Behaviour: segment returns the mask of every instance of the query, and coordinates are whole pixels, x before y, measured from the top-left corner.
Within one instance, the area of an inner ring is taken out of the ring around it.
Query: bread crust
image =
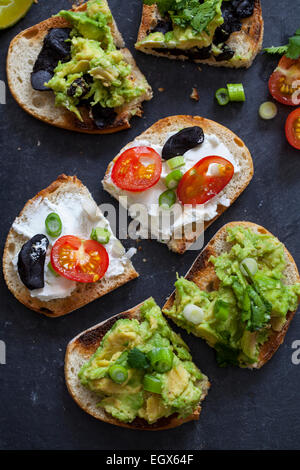
[[[222,253],[232,246],[226,242],[227,228],[239,225],[252,229],[260,233],[271,235],[278,240],[273,234],[263,227],[251,222],[244,221],[238,222],[231,222],[223,226],[215,235],[200,253],[185,276],[186,279],[195,283],[200,289],[210,291],[208,290],[217,289],[219,284],[219,280],[216,275],[214,267],[209,261],[210,256],[217,256],[221,254],[218,247],[222,246]],[[260,369],[265,363],[269,361],[282,343],[296,311],[287,313],[286,321],[281,330],[277,332],[273,330],[267,342],[263,344],[260,350],[258,362],[255,364],[248,364],[247,367],[251,369]],[[297,266],[292,256],[284,246],[284,249],[287,266],[284,274],[288,284],[292,282],[292,283],[300,282],[300,278]],[[163,308],[163,310],[171,308],[175,299],[175,290],[168,299]]]
[[[31,297],[30,292],[23,284],[20,280],[12,263],[11,247],[19,250],[26,240],[21,239],[11,226],[6,240],[3,257],[3,270],[4,278],[9,289],[16,298],[28,308],[51,318],[58,317],[69,313],[83,306],[130,281],[139,276],[130,261],[122,274],[113,278],[106,280],[105,277],[97,282],[90,284],[78,283],[71,295],[62,299],[55,299],[47,301],[42,301],[36,298]],[[91,196],[88,190],[76,176],[67,176],[62,174],[52,183],[27,202],[18,217],[23,215],[30,206],[39,198],[50,198],[58,192],[71,187],[73,191],[83,192]]]
[[[52,17],[19,33],[11,42],[8,51],[6,67],[8,84],[10,90],[14,98],[21,107],[28,113],[34,117],[48,124],[61,128],[72,131],[91,134],[108,134],[118,132],[130,128],[131,109],[130,104],[136,110],[135,115],[142,116],[142,101],[152,99],[152,91],[150,85],[147,86],[146,93],[134,102],[115,109],[117,116],[115,122],[110,126],[104,129],[97,129],[93,120],[89,117],[88,110],[82,108],[83,122],[80,122],[74,114],[61,106],[57,108],[54,103],[55,97],[52,91],[46,91],[40,92],[32,89],[30,103],[27,102],[20,91],[14,84],[15,53],[18,49],[18,46],[22,40],[28,40],[32,46],[34,43],[40,44],[40,51],[45,36],[51,28],[62,28],[71,27],[69,23],[62,17]],[[111,28],[116,45],[121,48],[124,58],[132,67],[132,79],[136,81],[142,80],[145,78],[138,68],[134,59],[129,50],[125,48],[123,39],[114,20],[112,21]],[[40,106],[35,106],[34,103],[39,101],[47,103],[46,110],[50,109],[52,111],[45,114]],[[85,3],[72,9],[75,11],[83,11],[87,8]],[[26,79],[30,81],[30,73]]]
[[[164,430],[174,428],[190,421],[199,419],[201,408],[200,404],[207,395],[210,384],[208,380],[204,378],[203,385],[203,391],[199,405],[195,411],[190,415],[183,419],[178,418],[176,413],[166,418],[162,418],[153,424],[149,424],[145,419],[137,418],[131,423],[125,423],[114,418],[96,405],[99,400],[95,393],[85,390],[85,394],[84,398],[80,396],[79,390],[73,382],[73,380],[78,373],[81,366],[78,362],[78,357],[81,363],[86,362],[89,358],[98,348],[103,337],[112,327],[117,320],[125,318],[140,320],[140,307],[144,302],[142,303],[128,310],[118,314],[86,330],[78,335],[70,341],[67,347],[65,358],[65,377],[68,390],[71,396],[78,405],[87,413],[99,420],[122,427],[130,429],[150,431]]]
[[[239,48],[244,49],[246,43],[249,57],[243,57],[238,62],[226,61],[216,61],[214,57],[203,60],[195,59],[194,62],[199,63],[206,64],[217,67],[224,67],[237,68],[244,67],[249,68],[252,64],[254,59],[261,49],[263,40],[264,26],[261,4],[260,0],[255,0],[254,11],[252,16],[241,20],[242,26],[241,30],[231,34],[229,40],[225,42],[235,50]],[[150,6],[146,5],[143,5],[142,17],[138,35],[137,42],[143,40],[147,35],[149,30],[156,26],[157,22],[161,17],[156,4]],[[176,55],[161,53],[148,47],[138,46],[137,49],[147,54],[181,60],[190,60],[184,53],[184,49],[182,55]]]
[[[232,195],[230,198],[230,207],[233,203],[246,188],[252,179],[254,170],[252,158],[249,150],[241,139],[229,129],[216,122],[199,116],[181,115],[177,115],[164,118],[158,121],[136,138],[153,141],[160,136],[165,135],[176,127],[179,129],[192,126],[200,126],[203,130],[205,134],[214,134],[221,138],[229,146],[237,160],[242,157],[245,167],[245,171],[243,171],[243,175],[235,174],[228,186],[232,189]],[[179,254],[183,254],[195,241],[203,232],[199,232],[191,239],[184,238],[180,239],[174,239],[174,235],[170,240],[167,245],[173,251]],[[103,182],[104,189],[111,193],[106,184],[113,164],[121,153],[132,146],[133,142],[131,142],[124,147],[108,166]],[[217,214],[213,219],[204,222],[204,230],[210,226],[218,217],[224,213],[227,207],[219,204],[217,210]]]

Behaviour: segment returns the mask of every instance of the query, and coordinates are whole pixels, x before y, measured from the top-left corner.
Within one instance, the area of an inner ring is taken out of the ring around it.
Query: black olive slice
[[[32,74],[31,75],[31,86],[38,91],[49,91],[49,88],[45,87],[44,83],[50,80],[54,74],[54,71],[59,61],[65,61],[69,58],[71,45],[70,42],[65,42],[68,38],[71,30],[68,28],[55,28],[50,30],[44,40],[43,46],[34,65]],[[46,78],[44,80],[43,72]]]
[[[103,108],[99,103],[91,107],[91,111],[92,117],[97,128],[102,129],[111,126],[114,122],[117,115],[113,108]]]
[[[224,25],[220,26],[216,29],[213,40],[213,43],[217,45],[224,42],[229,38],[230,34],[231,33],[227,31],[225,27],[224,29],[223,26]]]
[[[149,31],[152,33],[159,32],[165,34],[168,32],[173,30],[173,27],[171,19],[162,19],[164,20],[159,20],[153,30]]]
[[[86,95],[88,91],[88,87],[87,84],[83,78],[79,78],[75,80],[74,80],[71,85],[68,89],[67,92],[68,96],[73,97],[76,93],[77,95],[77,97],[82,97]],[[80,91],[80,95],[79,93]]]
[[[49,88],[44,85],[46,83],[52,78],[53,75],[54,74],[46,70],[40,70],[36,72],[32,72],[31,77],[31,82],[32,88],[33,88],[38,91],[49,91]]]
[[[162,54],[169,55],[179,56],[182,55],[192,60],[202,60],[207,59],[210,57],[211,53],[211,44],[210,46],[202,48],[195,47],[191,49],[187,49],[171,48],[153,48],[153,50],[158,52]]]
[[[18,261],[18,272],[21,280],[26,287],[31,290],[42,288],[44,287],[44,268],[47,249],[49,245],[49,240],[44,234],[37,234],[24,244],[19,252]]]
[[[167,160],[176,156],[183,155],[184,153],[200,144],[204,142],[204,134],[202,128],[197,126],[185,128],[180,131],[169,138],[166,142],[163,148],[162,153],[162,158]]]
[[[61,59],[65,58],[70,55],[71,43],[72,42],[66,41],[69,38],[70,30],[69,28],[52,28],[49,32],[45,38],[44,45],[47,46],[57,53]]]
[[[220,61],[227,60],[225,61],[231,60],[235,53],[236,52],[227,45],[225,43],[222,48],[222,52],[218,55],[215,56],[215,60],[219,62]]]
[[[232,5],[235,10],[236,15],[240,18],[246,18],[253,15],[254,9],[254,0],[233,0]]]

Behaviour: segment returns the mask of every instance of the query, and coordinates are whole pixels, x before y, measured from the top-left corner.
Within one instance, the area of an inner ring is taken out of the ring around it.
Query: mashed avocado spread
[[[218,289],[209,292],[203,291],[194,283],[180,277],[175,284],[176,290],[176,299],[170,310],[165,310],[164,313],[169,316],[180,326],[200,337],[204,338],[217,351],[217,360],[220,366],[233,365],[245,366],[257,362],[261,345],[266,342],[272,331],[279,331],[285,322],[288,311],[293,311],[297,309],[300,292],[300,284],[290,285],[284,284],[284,272],[286,265],[283,245],[274,237],[267,234],[257,233],[250,229],[239,226],[227,227],[228,235],[227,241],[232,245],[230,250],[217,257],[211,257],[210,261],[214,266],[216,274],[220,282]]]
[[[170,17],[172,24],[172,30],[164,33],[159,31],[151,32],[142,40],[136,44],[136,47],[168,48],[189,49],[195,47],[204,48],[212,44],[214,34],[216,30],[224,21],[221,10],[222,0],[204,0],[202,3],[197,0],[144,0],[144,4],[151,5],[156,3],[162,16],[167,15]]]
[[[54,77],[45,85],[54,91],[56,98],[56,106],[63,106],[77,115],[78,119],[82,120],[78,105],[85,102],[92,106],[99,104],[104,108],[112,108],[119,107],[131,101],[145,93],[145,87],[136,85],[131,77],[132,67],[124,59],[122,52],[116,48],[111,31],[112,15],[105,0],[89,0],[86,11],[68,11],[62,10],[59,15],[67,20],[73,27],[70,37],[71,45],[71,59],[66,62],[59,62],[54,71]]]
[[[153,299],[149,299],[140,307],[141,321],[134,319],[121,319],[117,321],[104,337],[98,350],[80,370],[79,377],[82,385],[99,395],[99,406],[103,407],[109,414],[123,422],[131,422],[137,417],[144,418],[150,425],[163,417],[167,417],[174,413],[178,413],[181,418],[193,412],[199,403],[202,393],[201,384],[206,378],[199,370],[193,362],[188,347],[178,334],[173,332]]]

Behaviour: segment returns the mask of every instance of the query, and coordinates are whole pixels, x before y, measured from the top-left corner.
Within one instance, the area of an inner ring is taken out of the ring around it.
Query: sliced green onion
[[[178,185],[179,182],[183,175],[183,174],[180,169],[176,169],[174,170],[166,176],[165,181],[165,183],[168,189],[175,189]]]
[[[161,381],[157,377],[147,374],[144,376],[143,383],[144,390],[154,393],[159,394],[161,394],[162,389],[162,385]]]
[[[49,261],[48,266],[47,264],[49,270],[53,275],[58,276],[60,275],[55,271],[55,270],[52,265],[51,261]]]
[[[227,88],[229,96],[230,101],[238,101],[236,102],[245,101],[246,99],[243,84],[239,83],[241,84],[227,84]]]
[[[90,237],[91,239],[96,241],[102,244],[106,244],[109,242],[111,234],[110,233],[108,229],[99,227],[96,227],[94,230],[93,228]]]
[[[167,210],[169,209],[175,204],[176,200],[176,194],[173,190],[169,189],[168,189],[159,196],[159,206],[163,209]]]
[[[188,321],[196,325],[201,323],[204,319],[204,313],[203,309],[194,304],[188,304],[184,307],[183,314],[184,318]]]
[[[48,236],[49,235],[52,237],[59,237],[62,231],[62,223],[60,218],[58,214],[56,213],[50,213],[47,217],[45,221],[45,225]]]
[[[219,299],[215,302],[214,307],[214,314],[218,321],[219,320],[223,321],[227,320],[227,319],[229,315],[229,304],[221,299]]]
[[[171,349],[164,347],[157,347],[153,349],[148,353],[148,357],[152,366],[154,370],[160,373],[164,373],[167,372],[172,369],[173,363],[174,355]]]
[[[185,161],[183,156],[177,156],[172,158],[168,160],[167,159],[167,163],[170,169],[172,170],[174,169],[182,166],[185,165]]]
[[[269,101],[261,104],[259,110],[259,114],[261,118],[266,120],[273,119],[277,114],[277,107],[275,103]]]
[[[109,375],[112,380],[116,383],[121,384],[125,382],[127,380],[128,376],[128,372],[126,368],[120,365],[113,365],[109,368],[108,373]]]
[[[247,268],[250,274],[253,275],[257,272],[258,268],[258,266],[256,260],[252,258],[246,258],[241,262],[240,267],[241,271],[244,276],[248,276],[248,273],[246,269]],[[246,267],[246,268],[244,267],[245,265]]]
[[[229,97],[228,90],[225,88],[221,88],[217,90],[215,94],[215,98],[217,99],[219,105],[224,106],[228,104],[230,100],[229,101]]]

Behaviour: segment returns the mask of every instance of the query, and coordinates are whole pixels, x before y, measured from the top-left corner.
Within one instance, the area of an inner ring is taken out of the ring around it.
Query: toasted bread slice
[[[240,222],[231,222],[223,226],[215,235],[198,256],[190,269],[185,276],[188,280],[194,282],[201,290],[211,290],[212,286],[216,288],[219,282],[215,272],[214,266],[209,261],[210,256],[218,256],[230,249],[231,245],[226,241],[227,237],[227,227],[236,225],[240,225],[249,228],[258,233],[273,235],[263,227],[251,222],[245,221]],[[280,331],[272,331],[267,342],[262,345],[259,355],[259,359],[257,363],[247,365],[250,369],[254,368],[259,369],[270,359],[282,343],[286,334],[292,319],[296,312],[288,312],[285,323]],[[295,262],[288,250],[284,248],[286,263],[286,267],[284,273],[284,281],[287,285],[291,285],[300,282],[300,276]],[[169,309],[173,304],[175,297],[174,291],[167,301],[163,308],[165,314],[168,314],[164,309]]]
[[[192,420],[198,420],[201,410],[201,403],[207,395],[210,384],[205,375],[201,383],[202,391],[201,400],[196,410],[189,416],[183,419],[178,418],[176,413],[166,418],[162,418],[153,424],[149,424],[145,419],[137,418],[131,423],[125,423],[118,420],[110,415],[102,408],[97,405],[99,398],[97,395],[81,385],[78,378],[78,374],[82,366],[96,351],[100,344],[103,337],[112,327],[117,320],[127,318],[141,320],[140,309],[141,303],[131,309],[116,315],[105,321],[81,333],[68,343],[65,359],[65,378],[69,393],[75,401],[85,412],[102,421],[119,426],[132,429],[145,430],[163,430],[173,428]]]
[[[120,48],[125,60],[132,66],[132,78],[138,87],[141,83],[145,87],[146,93],[129,103],[115,109],[117,115],[114,123],[106,128],[102,129],[97,129],[93,121],[89,116],[87,111],[83,113],[83,122],[79,121],[74,114],[63,107],[55,107],[55,94],[51,91],[37,91],[32,88],[30,76],[35,62],[42,48],[44,39],[51,28],[65,28],[71,26],[63,17],[52,17],[18,34],[10,43],[7,58],[7,78],[10,91],[20,106],[27,112],[36,118],[54,126],[73,131],[94,134],[104,134],[117,132],[130,127],[130,118],[135,115],[142,116],[142,101],[152,99],[152,91],[144,76],[138,68],[129,50],[125,48],[123,39],[114,21],[110,24],[116,47]],[[86,8],[86,3],[74,9],[83,12]]]
[[[244,190],[250,182],[253,175],[253,164],[250,152],[242,140],[235,134],[227,128],[211,120],[196,116],[179,115],[165,118],[158,121],[135,139],[135,145],[138,140],[145,140],[154,145],[159,145],[163,146],[168,137],[169,133],[176,132],[185,127],[200,126],[203,130],[205,134],[214,134],[224,143],[229,150],[240,167],[240,173],[235,173],[228,185],[224,189],[224,194],[230,201],[230,206]],[[183,254],[188,248],[198,237],[202,233],[198,233],[191,239],[184,238],[182,239],[172,237],[167,244],[172,251]],[[113,196],[117,198],[123,193],[116,193],[115,189],[109,183],[109,178],[112,168],[114,162],[122,152],[133,146],[133,141],[126,145],[109,165],[103,181],[103,187]],[[204,230],[214,222],[228,207],[219,204],[217,210],[217,214],[213,219],[204,222]]]
[[[239,68],[244,67],[249,68],[252,64],[254,59],[261,49],[263,40],[264,25],[260,0],[255,0],[254,12],[252,16],[242,20],[242,29],[231,34],[226,44],[235,51],[235,56],[229,61],[216,61],[214,57],[203,60],[195,59],[193,62],[207,64],[212,66],[221,67]],[[150,6],[144,5],[143,8],[142,18],[139,30],[136,48],[144,53],[159,56],[166,57],[172,59],[189,60],[188,56],[182,50],[182,55],[172,55],[166,48],[160,51],[139,43],[148,35],[150,30],[153,29],[161,18],[156,4]]]
[[[110,277],[105,277],[94,283],[77,283],[75,290],[67,297],[43,301],[30,295],[30,291],[21,281],[14,265],[13,261],[23,245],[29,239],[16,232],[12,226],[9,232],[5,245],[3,259],[3,270],[6,283],[9,289],[16,298],[27,307],[37,312],[53,318],[67,314],[79,308],[119,287],[138,276],[130,260],[124,265],[124,270],[122,274]],[[59,198],[65,198],[67,194],[76,194],[81,196],[95,204],[89,191],[76,176],[72,176],[61,175],[49,186],[45,189],[41,191],[32,199],[28,201],[16,220],[21,221],[25,223],[32,215],[32,209],[39,200],[47,198],[50,203],[54,203]]]

